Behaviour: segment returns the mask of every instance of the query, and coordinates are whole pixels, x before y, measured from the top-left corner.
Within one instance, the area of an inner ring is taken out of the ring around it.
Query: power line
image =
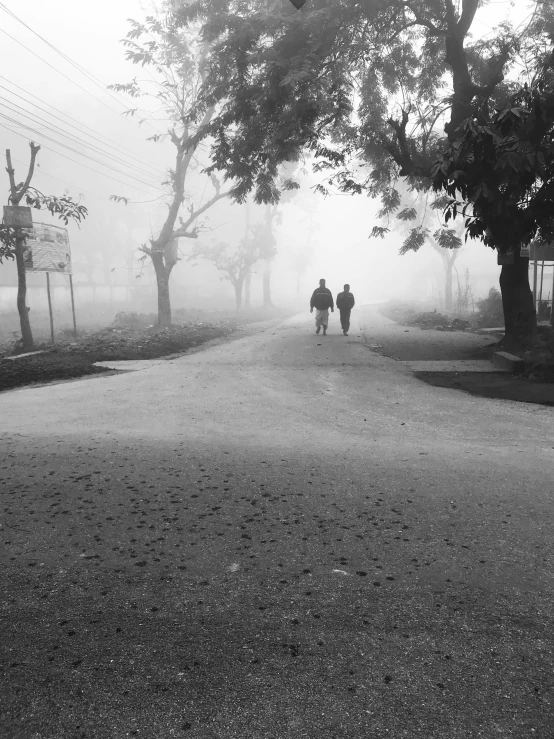
[[[37,169],[35,169],[35,176],[41,177],[42,176],[57,180],[66,186],[72,186],[75,190],[96,198],[103,199],[105,198],[105,194],[101,194],[87,187],[82,187],[77,185],[69,179],[57,176],[43,170],[39,165]],[[129,205],[147,204],[145,203],[155,202],[167,196],[163,194],[151,200],[139,201],[129,201]],[[25,168],[29,164],[12,156],[12,160]],[[17,133],[15,130],[4,127],[13,132],[13,133]]]
[[[48,62],[42,57],[30,49],[24,44],[3,29],[0,28],[0,32],[3,33],[36,57],[42,62],[57,72],[62,76],[87,94],[94,98],[98,102],[113,112],[115,112],[120,116],[119,112],[116,111],[99,98],[89,91],[88,91],[78,83],[59,70],[53,65]]]
[[[0,100],[4,101],[5,107],[14,112],[36,122],[55,133],[65,136],[89,149],[94,152],[106,157],[106,158],[135,170],[142,176],[150,177],[154,176],[145,170],[143,170],[104,150],[93,144],[91,144],[69,132],[62,129],[54,125],[51,126],[33,113],[0,95]],[[131,178],[137,176],[130,174]],[[0,88],[6,89],[1,84]],[[19,110],[15,110],[12,105]]]
[[[10,118],[1,112],[0,117],[4,118],[17,125],[22,126],[42,137],[92,161],[127,177],[150,187],[155,187],[156,185],[150,182],[145,181],[134,175],[128,173],[78,150],[67,144],[56,140],[48,136],[43,132],[32,128],[26,124],[19,120]],[[56,133],[60,132],[44,123],[35,116],[29,116],[22,112],[23,117],[30,119],[34,124],[43,125],[47,129]],[[18,114],[18,111],[4,104],[9,110]],[[61,133],[68,137],[68,134],[62,131]]]
[[[91,82],[101,89],[104,93],[117,102],[127,107],[127,102],[123,97],[118,95],[122,102],[114,95],[106,89],[106,85],[100,81],[97,77],[76,62],[37,32],[21,19],[2,2],[0,2],[0,9],[4,10],[7,14],[22,25],[41,40],[49,47],[82,74]],[[50,66],[75,84],[78,84],[72,80],[51,64],[48,65]],[[146,124],[159,133],[162,133],[145,118]],[[120,116],[120,112],[116,111],[105,103],[101,101],[101,103]],[[84,91],[99,101],[98,98],[88,91]],[[36,56],[39,56],[26,47],[25,48]],[[10,36],[13,40],[17,40]],[[23,46],[22,42],[18,42]],[[148,111],[141,111],[146,113]]]
[[[134,185],[130,184],[87,165],[72,158],[63,153],[56,150],[46,145],[41,144],[41,148],[42,148],[75,163],[81,167],[84,167],[94,172],[126,186],[147,194],[148,195],[154,194]],[[9,121],[11,121],[16,125],[21,125],[34,133],[41,135],[40,133],[23,124],[21,124],[6,116],[0,114],[1,117]],[[27,136],[1,123],[0,126],[1,127],[23,138],[28,139]],[[52,140],[48,137],[45,137],[49,140]],[[59,145],[59,142],[53,142],[55,143]]]
[[[125,155],[131,160],[134,160],[149,167],[155,176],[163,177],[167,174],[161,170],[157,170],[150,164],[135,155],[131,150],[98,132],[42,99],[0,74],[0,78],[14,87],[20,90],[27,95],[37,100],[58,113],[60,113],[63,118],[56,116],[32,101],[2,85],[0,87],[5,90],[10,94],[19,98],[30,105],[63,122],[67,125],[78,130],[85,135],[97,141],[103,145],[115,150],[120,153],[129,152]],[[70,124],[67,120],[74,121],[77,125]],[[93,132],[88,134],[86,130]]]

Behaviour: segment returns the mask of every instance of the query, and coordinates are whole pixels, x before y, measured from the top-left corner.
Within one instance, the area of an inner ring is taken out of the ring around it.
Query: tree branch
[[[468,32],[472,24],[479,4],[479,0],[463,0],[462,7],[462,13],[457,24],[458,33],[460,38],[464,39]]]
[[[430,30],[433,35],[440,36],[446,36],[446,31],[440,29],[435,26],[431,21],[427,20],[421,16],[413,6],[411,2],[407,1],[402,4],[406,8],[411,12],[415,19],[415,23],[411,23],[407,24],[406,28],[415,25],[420,25],[425,27]]]
[[[35,163],[37,155],[40,150],[40,145],[36,145],[31,140],[30,144],[31,152],[31,158],[30,162],[27,176],[25,181],[22,186],[17,189],[17,202],[19,203],[22,198],[25,194],[29,186],[33,176],[34,172]]]
[[[233,189],[231,189],[222,193],[218,192],[200,208],[192,212],[187,221],[181,220],[181,227],[173,231],[170,239],[181,238],[197,238],[198,235],[196,229],[189,233],[188,229],[198,218],[203,213],[211,207],[217,201],[232,194]]]
[[[6,157],[7,165],[6,170],[8,174],[9,178],[11,194],[11,201],[16,205],[17,191],[15,180],[15,172],[12,165],[11,157],[11,153],[10,149],[6,149]]]

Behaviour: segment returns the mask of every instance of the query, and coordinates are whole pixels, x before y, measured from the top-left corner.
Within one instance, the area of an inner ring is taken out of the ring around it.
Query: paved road
[[[328,337],[317,336],[302,316],[265,331],[134,372],[0,394],[2,500],[2,680],[0,734],[7,737],[105,737],[275,739],[521,737],[554,737],[552,524],[553,520],[554,409],[480,398],[420,383],[403,364],[370,351],[357,328],[345,338],[334,325]],[[375,332],[387,331],[387,320],[373,314]]]

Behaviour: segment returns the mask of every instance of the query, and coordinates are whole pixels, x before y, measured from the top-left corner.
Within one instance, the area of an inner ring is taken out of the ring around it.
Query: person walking
[[[350,291],[350,285],[345,283],[343,292],[340,292],[337,296],[336,305],[339,310],[341,326],[345,336],[348,336],[348,333],[350,325],[350,319],[351,311],[355,304],[354,296]]]
[[[313,293],[310,302],[310,312],[316,309],[315,323],[316,325],[316,334],[320,333],[321,328],[323,328],[323,335],[326,335],[328,325],[329,313],[329,307],[334,313],[334,301],[331,291],[327,288],[325,279],[319,280],[319,286]]]

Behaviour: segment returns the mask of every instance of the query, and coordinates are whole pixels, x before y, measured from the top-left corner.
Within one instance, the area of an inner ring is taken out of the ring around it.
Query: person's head
[[[350,285],[349,284],[345,284],[344,286],[344,290],[345,292],[349,292],[350,288]]]
[[[324,279],[320,279],[319,283],[320,287],[324,288],[326,284],[326,280]]]

